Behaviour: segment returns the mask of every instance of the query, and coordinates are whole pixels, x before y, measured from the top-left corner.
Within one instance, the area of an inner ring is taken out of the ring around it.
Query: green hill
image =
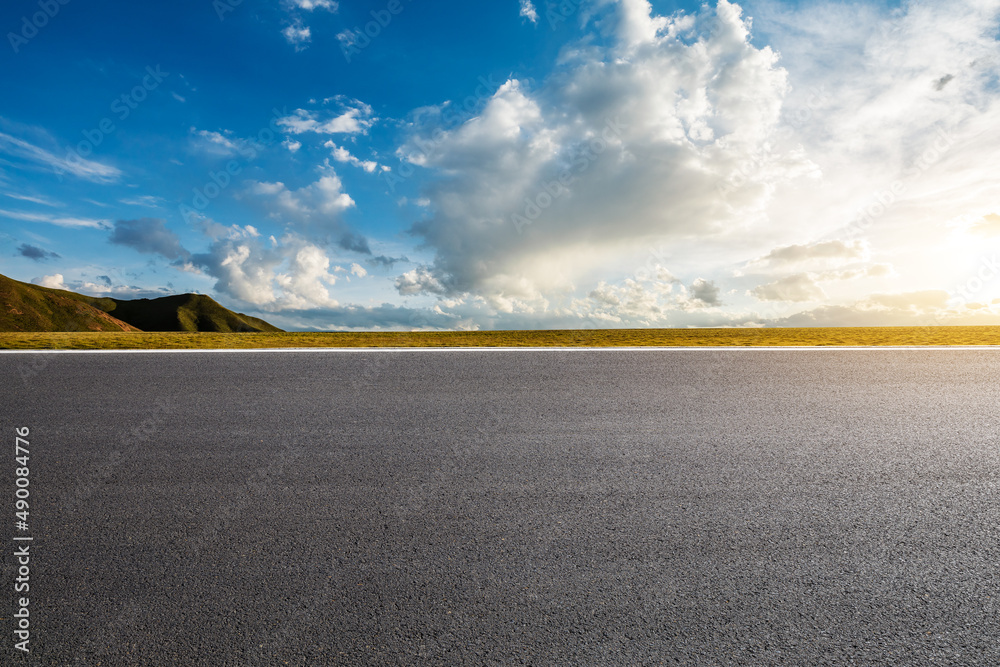
[[[115,317],[143,331],[172,331],[229,333],[234,332],[278,332],[282,330],[260,319],[226,309],[208,296],[195,294],[184,294],[153,299],[115,300],[116,308],[112,311]]]
[[[260,319],[228,310],[206,295],[188,294],[150,299],[124,300],[93,297],[21,282],[0,275],[0,331],[114,331],[253,332],[281,332],[278,328]]]
[[[47,288],[20,282],[0,275],[0,331],[139,331],[136,327],[109,315],[116,305],[112,299],[97,299],[62,290]]]

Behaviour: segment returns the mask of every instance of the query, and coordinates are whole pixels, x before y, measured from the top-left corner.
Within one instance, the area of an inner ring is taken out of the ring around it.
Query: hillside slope
[[[108,311],[113,310],[116,303],[110,299],[97,299],[62,290],[47,288],[20,282],[0,275],[0,331],[138,331],[139,329],[110,315]]]
[[[279,332],[283,331],[263,320],[229,310],[206,295],[186,294],[150,299],[123,300],[93,297],[21,282],[0,275],[0,331],[128,331],[239,332]]]
[[[229,332],[281,332],[282,330],[260,319],[227,309],[206,295],[184,294],[153,299],[115,300],[114,316],[143,331]]]

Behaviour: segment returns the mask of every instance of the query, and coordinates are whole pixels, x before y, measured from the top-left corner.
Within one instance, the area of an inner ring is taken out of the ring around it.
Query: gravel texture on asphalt
[[[5,462],[0,467],[0,511],[9,512],[5,543],[14,544],[14,427],[31,427],[31,655],[13,650],[14,548],[5,548],[0,623],[4,664],[61,665],[510,665],[1000,665],[997,600],[1000,590],[1000,350],[817,350],[523,351],[366,351],[362,352],[0,355]]]

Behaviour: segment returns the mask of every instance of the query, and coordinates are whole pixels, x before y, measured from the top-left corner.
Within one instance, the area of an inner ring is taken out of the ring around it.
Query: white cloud
[[[774,282],[758,286],[751,290],[751,294],[761,301],[776,301],[797,302],[818,301],[823,299],[826,295],[809,274],[799,273],[782,278]]]
[[[924,290],[912,292],[873,294],[847,306],[827,305],[775,320],[771,323],[778,326],[928,326],[951,325],[978,325],[995,324],[1000,314],[999,304],[968,304],[973,307],[949,307],[949,293],[942,290]]]
[[[908,310],[918,312],[930,312],[945,309],[951,297],[945,290],[926,290],[916,292],[889,294],[875,294],[870,296],[860,304],[871,309],[885,309]]]
[[[40,286],[54,289],[69,290],[65,283],[63,274],[57,274],[49,275],[34,279],[32,282]]]
[[[342,220],[342,213],[355,206],[354,200],[344,191],[342,180],[327,162],[320,170],[320,177],[314,183],[292,190],[282,182],[270,182],[248,181],[246,193],[258,197],[271,216],[302,232],[307,232],[318,240],[335,243],[344,249],[367,254],[371,253],[366,239],[351,231]]]
[[[290,4],[295,8],[310,11],[317,9],[324,9],[336,13],[339,7],[339,4],[333,0],[291,0]]]
[[[141,287],[126,285],[112,285],[110,279],[105,276],[101,277],[107,279],[107,283],[96,283],[86,280],[77,280],[67,281],[62,273],[54,274],[32,279],[32,283],[44,287],[69,291],[90,296],[119,298],[124,299],[156,298],[170,295],[170,291],[165,288],[157,289],[146,289]]]
[[[984,216],[975,222],[969,227],[969,231],[978,234],[989,237],[1000,235],[1000,215],[993,213]]]
[[[707,306],[717,306],[722,305],[719,296],[719,288],[711,281],[702,278],[698,278],[691,284],[691,291],[692,299],[701,303]]]
[[[224,157],[239,155],[248,159],[256,156],[264,147],[254,140],[235,137],[229,129],[222,132],[203,130],[198,130],[192,126],[191,131],[193,147],[203,153]]]
[[[290,260],[286,272],[276,274],[275,282],[283,288],[285,301],[283,308],[296,309],[336,306],[337,302],[330,297],[328,287],[333,285],[337,279],[329,271],[330,261],[322,249],[313,245],[304,245],[298,249]]]
[[[152,195],[143,195],[139,196],[120,199],[119,202],[125,205],[152,208],[158,207],[163,203],[163,199],[160,197]]]
[[[74,150],[68,150],[64,159],[44,149],[0,131],[0,153],[44,167],[59,175],[67,173],[85,180],[97,183],[111,183],[117,181],[122,176],[122,172],[115,167],[91,160],[86,159]]]
[[[293,219],[304,220],[334,216],[355,205],[354,201],[343,189],[342,181],[332,169],[327,169],[315,183],[292,191],[281,182],[249,182],[250,193],[270,198],[276,210],[288,215]]]
[[[535,85],[510,79],[472,117],[444,120],[443,105],[415,115],[397,155],[433,179],[420,194],[431,202],[426,214],[411,230],[436,253],[433,262],[396,280],[400,293],[477,300],[508,324],[521,316],[557,323],[567,307],[608,322],[709,323],[778,322],[804,303],[836,304],[863,319],[882,313],[901,322],[905,309],[879,310],[859,295],[906,286],[913,292],[955,287],[967,279],[985,237],[995,235],[1000,183],[987,175],[1000,170],[1000,102],[996,79],[1000,2],[975,0],[902,6],[753,2],[754,40],[740,7],[724,0],[695,14],[656,16],[647,0],[594,0],[579,14],[589,35],[564,49],[551,74]],[[672,284],[669,297],[641,280],[630,286],[624,277],[643,248],[667,247],[677,274],[703,277],[700,283]],[[861,208],[875,212],[862,228],[853,222]],[[754,314],[757,299],[769,302],[767,316]]]
[[[367,270],[360,265],[356,263],[352,263],[350,272],[357,277],[362,278],[366,277],[368,274]]]
[[[277,124],[285,128],[289,133],[298,134],[309,132],[321,134],[365,134],[368,130],[378,119],[374,117],[372,108],[368,105],[357,100],[352,100],[345,103],[340,113],[331,118],[320,121],[316,112],[303,109],[296,109],[293,115],[279,118]]]
[[[554,74],[535,90],[514,79],[501,86],[477,116],[456,127],[424,127],[398,151],[402,158],[435,171],[440,179],[426,190],[434,216],[413,227],[437,253],[430,272],[435,281],[401,281],[408,291],[424,284],[532,308],[576,288],[580,280],[621,266],[624,258],[652,242],[727,235],[760,218],[777,184],[813,170],[807,160],[773,145],[787,82],[772,50],[753,46],[738,7],[722,0],[717,11],[692,16],[655,17],[646,2],[607,3],[591,23],[609,35],[610,45],[598,48],[592,40],[568,51]],[[748,160],[764,153],[765,175],[754,175],[722,194],[720,186]]]
[[[282,142],[282,146],[286,148],[289,152],[294,153],[298,151],[302,146],[301,142],[297,141],[290,140],[286,140]]]
[[[304,25],[301,21],[297,20],[283,29],[282,34],[288,42],[294,46],[296,51],[300,51],[305,49],[307,44],[311,41],[311,31],[309,27]]]
[[[527,19],[533,23],[537,24],[538,16],[536,8],[531,0],[520,0],[520,16]]]
[[[863,241],[857,240],[847,242],[840,240],[831,240],[808,244],[783,246],[773,249],[767,254],[748,263],[748,266],[756,269],[775,268],[784,268],[806,264],[815,265],[839,264],[867,259],[868,249]]]
[[[228,296],[268,312],[336,307],[338,302],[330,296],[330,289],[338,279],[330,270],[331,261],[322,248],[297,236],[288,235],[277,244],[264,239],[257,230],[249,226],[228,228],[226,236],[214,240],[208,252],[192,256],[191,262],[216,279],[215,289]]]
[[[398,277],[395,282],[396,287],[399,293],[404,296],[414,295],[423,293],[446,294],[446,289],[430,271],[426,267],[420,266]]]
[[[379,165],[373,161],[363,161],[351,154],[346,148],[338,146],[332,141],[328,141],[324,143],[324,147],[331,149],[333,158],[338,162],[347,163],[360,168],[369,173],[374,173]]]
[[[5,196],[22,201],[26,201],[37,204],[53,207],[60,207],[62,204],[47,198],[39,196],[26,195],[21,193],[6,192]]]
[[[66,216],[59,216],[48,214],[5,210],[0,208],[0,217],[4,217],[8,218],[32,222],[39,222],[46,223],[68,228],[84,228],[105,229],[110,227],[110,222],[105,219],[97,219]]]

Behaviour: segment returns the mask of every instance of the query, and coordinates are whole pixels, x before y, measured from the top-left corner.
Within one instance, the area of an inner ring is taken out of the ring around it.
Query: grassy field
[[[140,332],[0,333],[0,349],[247,349],[270,348],[449,347],[492,347],[701,346],[889,346],[932,345],[937,346],[1000,345],[1000,327],[975,326],[957,327],[907,327],[740,329],[653,329],[451,332],[295,333],[189,333],[185,332],[147,333]]]

